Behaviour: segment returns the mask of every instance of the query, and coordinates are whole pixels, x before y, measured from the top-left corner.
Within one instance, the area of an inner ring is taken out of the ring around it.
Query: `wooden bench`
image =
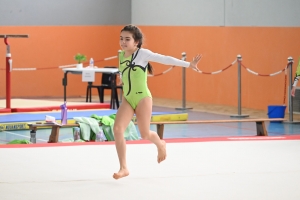
[[[30,142],[35,143],[36,143],[36,133],[38,128],[51,128],[51,133],[49,137],[48,143],[57,143],[58,141],[60,128],[66,128],[79,127],[79,124],[68,124],[64,125],[52,124],[45,124],[38,123],[34,124],[28,124],[30,131]]]
[[[255,122],[256,126],[257,136],[268,136],[268,134],[265,126],[265,122],[278,121],[284,121],[284,119],[282,118],[273,118],[269,119],[239,119],[211,120],[207,120],[185,121],[174,121],[154,122],[150,122],[150,124],[155,125],[156,125],[157,129],[157,132],[160,138],[163,139],[164,127],[165,124],[198,124],[219,123],[224,123],[245,122]],[[79,127],[79,124],[56,125],[54,124],[28,124],[30,131],[30,140],[32,143],[36,143],[36,133],[37,129],[43,127],[43,128],[47,127],[51,127],[51,132],[48,143],[56,143],[58,142],[59,132],[60,128],[73,127]],[[137,122],[134,123],[137,124]]]

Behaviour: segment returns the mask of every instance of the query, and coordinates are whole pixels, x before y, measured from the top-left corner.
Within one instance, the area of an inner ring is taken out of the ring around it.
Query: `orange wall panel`
[[[108,57],[117,55],[119,32],[122,27],[114,26],[56,26],[34,27],[30,26],[28,27],[0,27],[0,34],[29,34],[29,39],[21,39],[9,38],[10,45],[14,68],[37,68],[37,71],[13,71],[11,74],[11,93],[13,97],[59,96],[63,96],[63,89],[62,84],[63,72],[57,66],[77,63],[73,58],[76,53],[84,53],[88,58],[93,57],[95,61]],[[81,77],[77,75],[68,75],[68,85],[67,94],[71,96],[85,95],[86,83],[81,83]],[[5,70],[4,72],[6,48],[3,42],[0,47],[0,62],[1,76],[0,80],[1,88],[0,96],[5,98]],[[96,66],[101,67],[105,65],[110,65],[117,66],[118,62],[117,59],[108,61],[95,63]],[[101,76],[97,75],[98,82]],[[51,67],[55,69],[43,69]]]
[[[293,66],[293,77],[298,63],[300,41],[298,39],[300,28],[286,27],[199,27],[193,26],[189,27],[173,26],[140,26],[145,36],[144,47],[155,52],[180,58],[182,52],[187,52],[187,62],[195,55],[200,52],[203,56],[198,67],[205,72],[212,72],[220,70],[230,65],[236,58],[238,54],[242,55],[242,63],[252,70],[261,74],[270,74],[282,70],[287,64],[287,57],[292,56],[295,62]],[[14,68],[38,68],[38,71],[12,71],[11,76],[11,91],[12,97],[43,97],[48,96],[63,97],[62,81],[63,75],[62,70],[55,67],[75,63],[73,58],[76,53],[82,53],[97,60],[116,55],[119,49],[119,34],[122,26],[31,26],[5,27],[1,26],[0,34],[29,34],[29,39],[9,39]],[[237,62],[232,67],[218,74],[212,75],[200,74],[186,68],[186,99],[190,101],[216,104],[237,106],[237,80]],[[242,107],[266,110],[268,104],[284,104],[284,92],[285,77],[284,73],[271,77],[256,76],[242,68]],[[177,99],[182,99],[182,68],[176,67],[165,75],[148,78],[149,87],[154,97]],[[84,96],[86,91],[86,83],[82,83],[80,75],[69,75],[67,92],[67,96]],[[3,41],[0,45],[0,97],[5,98],[5,55],[6,49]],[[112,65],[117,67],[118,59],[95,63],[99,67]],[[156,74],[168,69],[170,67],[156,63],[152,63]],[[102,75],[98,74],[96,81],[99,82]],[[55,69],[42,69],[54,66]]]
[[[187,52],[188,62],[197,53],[202,53],[203,57],[199,65],[199,69],[205,72],[211,72],[223,69],[235,60],[238,54],[242,55],[242,63],[247,67],[260,74],[270,74],[282,70],[287,64],[287,59],[290,55],[296,60],[293,69],[293,76],[296,69],[296,65],[299,55],[299,46],[300,42],[297,38],[300,32],[300,28],[250,27],[141,27],[144,31],[147,37],[147,47],[155,51],[174,56],[179,58],[182,52]],[[187,100],[199,102],[237,106],[237,63],[230,68],[220,74],[210,75],[198,74],[191,70],[187,69],[186,83],[187,83]],[[242,68],[242,107],[261,109],[266,109],[268,104],[284,104],[284,72],[274,77],[264,77],[254,75]],[[165,97],[170,96],[165,91],[176,90],[171,92],[172,98],[181,99],[181,88],[173,87],[172,81],[155,81],[149,80],[150,87],[155,88],[152,92],[154,96]],[[178,82],[181,81],[181,74],[173,71],[169,72],[170,77]],[[165,89],[155,90],[162,82]],[[156,67],[163,71],[165,68],[155,64]]]

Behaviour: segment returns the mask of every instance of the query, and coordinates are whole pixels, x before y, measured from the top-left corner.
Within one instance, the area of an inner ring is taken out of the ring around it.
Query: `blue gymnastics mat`
[[[48,115],[55,117],[55,119],[60,120],[61,116],[61,111],[56,111],[58,112],[38,112],[34,113],[30,112],[26,113],[14,113],[6,114],[8,113],[2,114],[0,116],[0,123],[4,123],[23,122],[28,122],[45,120],[45,116]],[[95,114],[99,116],[107,116],[112,114],[116,114],[117,110],[107,109],[109,110],[98,109],[100,110],[86,110],[68,111],[67,115],[68,119],[72,119],[75,117],[89,117],[93,114]],[[182,114],[184,113],[172,112],[152,112],[152,116],[159,115],[167,115],[178,114]]]

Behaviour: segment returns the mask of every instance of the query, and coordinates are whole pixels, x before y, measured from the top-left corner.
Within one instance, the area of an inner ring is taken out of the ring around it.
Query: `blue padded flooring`
[[[62,114],[58,111],[56,112],[36,112],[18,113],[14,113],[6,114],[8,113],[2,114],[0,116],[0,123],[23,122],[38,121],[45,120],[45,116],[48,115],[55,117],[55,119],[60,119],[61,115]],[[75,117],[89,117],[93,114],[95,114],[99,116],[107,116],[112,114],[116,114],[117,110],[112,110],[110,109],[106,110],[101,109],[97,110],[86,110],[68,111],[67,115],[68,119],[72,119]],[[169,111],[170,112],[153,112],[152,115],[175,114],[179,112],[172,111],[174,112]]]
[[[238,123],[223,123],[203,124],[175,125],[165,125],[164,132],[164,138],[200,138],[211,137],[252,136],[256,136],[256,127],[255,123],[251,122],[245,122],[241,123],[237,122]],[[266,122],[266,128],[268,132],[269,136],[296,135],[300,135],[300,124],[282,123],[272,123]],[[6,131],[0,132],[0,143],[3,144],[15,139],[25,139],[29,140],[30,136],[29,130],[20,130],[16,131]],[[202,120],[225,119],[231,119],[230,116],[226,115],[215,114],[203,112],[199,112],[191,110],[184,111],[184,113],[188,113],[188,120]],[[46,143],[48,140],[50,134],[50,130],[45,129],[37,131],[37,143]],[[68,128],[63,128],[60,132],[59,140],[62,141],[72,137],[72,129]],[[161,107],[153,106],[153,113],[178,113],[176,109]],[[156,131],[156,126],[151,124],[150,129]],[[43,117],[44,117],[45,113],[42,113]],[[69,117],[73,116],[70,113]]]

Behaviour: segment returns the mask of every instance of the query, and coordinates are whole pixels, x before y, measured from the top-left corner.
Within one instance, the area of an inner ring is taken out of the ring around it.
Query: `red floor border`
[[[91,103],[87,104],[71,105],[66,106],[68,107],[68,110],[78,110],[95,109],[110,109],[110,104],[108,103]],[[61,110],[60,106],[46,106],[42,107],[38,107],[22,108],[12,108],[11,111],[12,113],[19,112],[34,112],[49,111],[54,111]]]

